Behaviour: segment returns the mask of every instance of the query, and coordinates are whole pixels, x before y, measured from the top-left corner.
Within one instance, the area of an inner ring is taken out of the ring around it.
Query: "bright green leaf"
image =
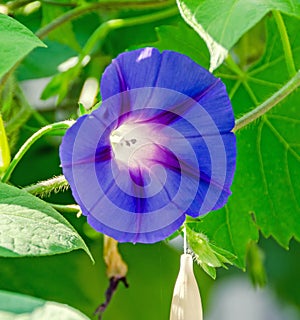
[[[224,0],[220,1],[208,0],[177,0],[178,5],[182,16],[188,24],[192,26],[206,42],[211,55],[211,69],[213,70],[221,64],[225,58],[228,52],[241,37],[245,33],[264,17],[267,13],[273,10],[278,10],[286,14],[300,17],[300,4],[298,0],[292,0],[288,1],[284,0]]]
[[[300,202],[300,186],[298,182],[300,159],[300,146],[299,142],[300,130],[300,116],[299,109],[300,91],[299,89],[281,103],[255,122],[237,132],[237,167],[232,188],[232,194],[226,207],[216,212],[211,212],[200,220],[197,224],[198,231],[203,233],[216,245],[223,248],[239,257],[235,263],[239,267],[245,268],[246,253],[249,243],[258,239],[257,227],[265,237],[273,236],[280,244],[286,247],[293,236],[300,240]],[[268,25],[268,38],[267,49],[264,56],[258,64],[246,71],[241,70],[236,72],[237,65],[233,68],[230,64],[221,67],[216,75],[222,77],[232,98],[235,114],[239,116],[249,111],[273,94],[284,84],[289,80],[283,49],[274,19],[269,17],[267,21]],[[298,20],[286,17],[285,21],[290,38],[296,67],[300,68],[300,58],[298,53],[300,49],[299,27]]]
[[[15,187],[0,183],[0,255],[8,257],[50,255],[67,252],[78,249],[83,249],[91,256],[90,252],[82,239],[73,227],[69,223],[69,222],[45,202]]]
[[[24,57],[31,51],[36,47],[45,47],[42,41],[41,41],[28,29],[23,25],[14,19],[5,15],[0,14],[0,42],[1,46],[0,55],[0,78],[13,67],[18,61]]]
[[[58,319],[71,320],[88,320],[88,318],[79,311],[64,304],[56,303],[57,302],[46,301],[36,298],[21,294],[10,292],[4,291],[0,291],[0,318],[3,320],[41,320],[39,319],[48,320],[54,320]]]
[[[299,142],[300,130],[300,117],[299,108],[300,90],[298,89],[291,95],[256,122],[245,129],[237,133],[238,147],[238,159],[237,170],[233,187],[233,198],[228,209],[233,213],[237,211],[251,213],[255,216],[257,224],[265,237],[273,236],[280,244],[286,247],[293,236],[300,240],[300,222],[299,218],[300,210],[300,186],[296,178],[299,174],[300,156]],[[233,102],[236,114],[247,111],[262,102],[271,95],[289,79],[282,46],[275,22],[269,17],[268,22],[268,49],[263,59],[256,67],[249,71],[233,97]],[[298,69],[300,65],[300,58],[298,53],[300,48],[299,27],[299,21],[293,18],[286,17],[285,21],[290,38],[295,64]],[[235,81],[226,81],[231,87]],[[243,95],[243,107],[241,107],[240,99]]]
[[[237,258],[233,254],[225,250],[214,245],[206,235],[207,234],[202,233],[203,229],[199,222],[188,222],[186,225],[186,229],[189,246],[192,250],[197,262],[200,264],[204,271],[208,273],[211,277],[215,279],[216,275],[215,268],[220,267],[226,267],[225,263],[226,264],[233,264]]]
[[[218,252],[233,264],[241,268],[245,268],[246,252],[247,246],[250,240],[257,241],[258,239],[258,232],[249,214],[241,211],[233,212],[229,211],[233,196],[231,196],[228,204],[223,209],[209,213],[198,221],[187,223],[193,231],[204,235],[208,238],[210,243],[219,248],[219,250],[224,249],[223,253],[220,251]],[[226,255],[228,251],[229,256]],[[193,251],[194,247],[192,247]]]

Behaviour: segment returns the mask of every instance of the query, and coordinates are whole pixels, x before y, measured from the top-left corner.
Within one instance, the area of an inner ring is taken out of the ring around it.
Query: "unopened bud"
[[[176,281],[174,290],[173,295],[171,307],[170,320],[203,320],[202,310],[202,306],[201,299],[197,283],[193,271],[193,260],[191,254],[183,254],[181,256],[179,273]]]

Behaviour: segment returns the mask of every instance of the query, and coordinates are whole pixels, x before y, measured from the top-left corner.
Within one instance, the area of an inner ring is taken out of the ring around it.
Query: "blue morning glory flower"
[[[60,157],[64,175],[70,184],[74,198],[80,206],[89,223],[93,228],[122,242],[132,242],[153,243],[166,238],[178,229],[184,222],[186,215],[195,217],[223,207],[228,199],[235,169],[236,149],[235,135],[231,132],[234,126],[234,120],[231,104],[223,83],[188,57],[172,51],[160,52],[153,48],[145,48],[121,54],[108,66],[103,75],[101,82],[102,105],[90,114],[80,117],[64,136],[60,149]]]

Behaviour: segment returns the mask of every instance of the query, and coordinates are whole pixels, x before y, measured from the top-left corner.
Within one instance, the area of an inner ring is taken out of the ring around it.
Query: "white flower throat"
[[[126,124],[123,124],[118,128],[110,133],[110,141],[114,155],[115,159],[123,164],[127,165],[129,167],[135,167],[141,164],[145,164],[146,159],[150,159],[153,155],[153,127],[151,124],[139,123],[130,123]]]

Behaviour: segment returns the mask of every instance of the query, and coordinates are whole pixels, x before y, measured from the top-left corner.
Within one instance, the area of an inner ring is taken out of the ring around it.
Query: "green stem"
[[[285,24],[284,23],[283,19],[279,11],[276,10],[272,12],[275,19],[280,35],[283,47],[285,58],[286,63],[288,71],[290,77],[293,77],[297,72],[294,62],[293,56],[290,43]]]
[[[57,193],[61,191],[67,190],[69,187],[69,185],[67,181],[63,175],[62,175],[43,181],[41,181],[35,184],[29,186],[23,187],[25,188],[21,189],[36,196],[45,197],[49,197],[52,192]]]
[[[64,122],[60,122],[48,125],[42,128],[30,137],[22,146],[14,157],[2,178],[2,182],[4,183],[8,181],[14,169],[19,162],[34,142],[35,142],[44,135],[68,129],[70,126],[72,122],[68,121],[62,121]]]
[[[263,115],[284,99],[296,89],[300,86],[300,71],[298,71],[295,76],[291,79],[279,90],[268,99],[260,105],[253,110],[249,112],[242,117],[236,121],[233,131],[237,131],[250,123],[254,121]]]
[[[86,55],[90,54],[95,45],[104,40],[110,31],[121,28],[134,26],[136,25],[150,23],[159,20],[174,16],[174,15],[178,14],[178,10],[175,6],[170,8],[165,10],[141,16],[123,19],[118,19],[110,20],[105,22],[99,26],[88,40],[81,52],[79,58],[78,64],[79,66]]]
[[[157,8],[165,7],[174,3],[174,1],[172,0],[159,1],[161,2],[156,1],[132,2],[133,1],[123,2],[112,2],[106,1],[108,2],[93,3],[76,8],[68,12],[54,20],[49,24],[37,31],[36,35],[41,39],[45,38],[48,34],[63,24],[79,17],[90,12],[101,9],[107,9],[126,8],[126,9],[130,8],[134,9]]]
[[[81,51],[79,55],[77,64],[72,68],[73,76],[74,78],[80,72],[84,58],[89,55],[90,55],[93,49],[97,45],[102,45],[107,35],[113,30],[119,29],[119,28],[135,26],[141,24],[150,23],[162,19],[168,18],[178,14],[178,10],[177,7],[171,7],[171,8],[146,15],[135,17],[123,19],[115,19],[107,21],[101,24],[94,32],[87,41]]]

